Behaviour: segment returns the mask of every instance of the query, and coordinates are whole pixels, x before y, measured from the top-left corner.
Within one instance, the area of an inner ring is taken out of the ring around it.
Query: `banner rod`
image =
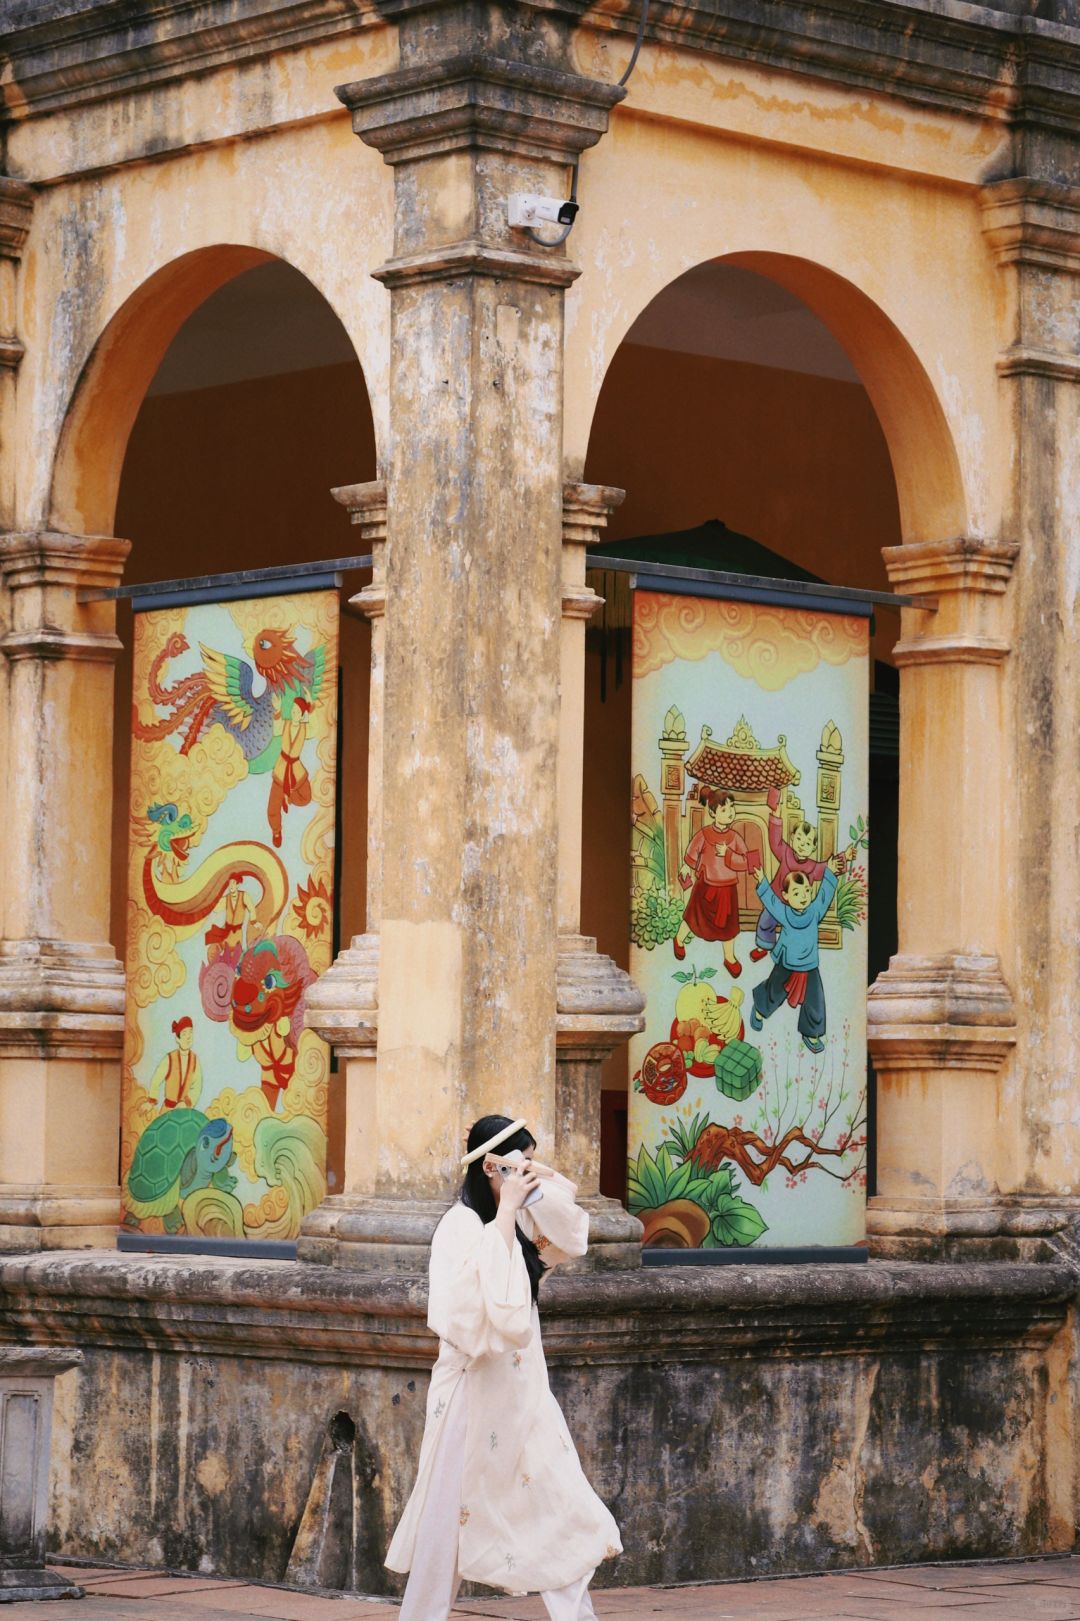
[[[680,579],[753,590],[780,591],[835,600],[877,604],[895,607],[912,607],[929,612],[937,612],[939,600],[935,597],[915,596],[833,586],[826,584],[650,562],[640,559],[622,559],[604,555],[587,559],[587,568],[591,571],[611,570],[654,579],[661,578]]]
[[[370,568],[372,564],[371,554],[292,565],[236,571],[121,586],[114,588],[82,588],[77,593],[77,600],[81,605],[97,601],[137,598],[146,599],[162,595],[238,587],[249,587],[273,581],[285,581],[319,575]]]

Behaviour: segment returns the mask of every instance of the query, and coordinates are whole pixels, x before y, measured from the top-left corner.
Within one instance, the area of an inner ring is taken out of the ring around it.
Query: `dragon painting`
[[[221,725],[237,740],[252,774],[271,773],[267,818],[275,848],[282,844],[282,817],[292,805],[304,806],[311,802],[311,783],[301,758],[310,718],[325,688],[326,650],[322,644],[302,655],[291,632],[269,628],[259,631],[251,643],[254,667],[242,658],[200,645],[203,668],[168,685],[161,684],[165,664],[187,652],[189,644],[183,633],[173,633],[150,665],[147,686],[153,705],[169,712],[155,721],[143,721],[135,709],[132,722],[134,735],[143,741],[155,741],[181,732],[180,754],[187,754],[212,725]],[[262,691],[255,693],[256,679],[262,682]]]

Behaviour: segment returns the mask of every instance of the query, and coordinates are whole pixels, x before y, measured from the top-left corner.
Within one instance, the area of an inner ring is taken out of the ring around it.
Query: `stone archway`
[[[28,904],[8,913],[0,952],[0,1093],[26,1083],[26,1064],[32,1065],[34,1093],[45,1101],[0,1149],[0,1230],[18,1248],[112,1244],[119,1214],[116,1183],[124,977],[110,920],[111,862],[105,854],[114,800],[114,663],[124,655],[113,601],[87,600],[87,589],[114,585],[122,575],[129,542],[111,536],[132,430],[159,366],[188,319],[221,289],[281,260],[254,247],[226,244],[186,253],[150,275],[114,314],[92,348],[67,412],[53,469],[47,529],[5,538],[0,559],[19,638],[6,637],[10,710],[39,716],[35,747],[12,749],[14,776],[6,788],[12,836],[6,846],[10,894],[25,893]],[[356,463],[329,468],[319,485],[333,529],[332,544],[312,557],[351,551],[345,517],[332,501],[329,484],[375,473],[376,450],[370,416]],[[174,546],[158,560],[144,534],[139,578],[171,577],[186,572]],[[218,548],[216,567],[257,566],[262,559]],[[365,701],[370,639],[356,650]],[[366,793],[366,745],[361,727],[360,757]],[[162,478],[159,500],[170,502],[169,478]],[[319,292],[296,271],[296,279],[318,300]],[[9,1196],[2,1184],[20,1184]]]
[[[986,909],[980,916],[965,904],[974,889],[961,854],[933,872],[918,853],[940,839],[941,786],[959,760],[975,717],[1000,715],[1004,701],[1001,665],[1009,647],[1000,630],[1000,603],[1016,548],[969,537],[964,477],[949,417],[921,359],[885,312],[854,284],[821,264],[770,251],[725,254],[715,265],[753,273],[791,295],[836,347],[864,394],[877,439],[864,427],[866,454],[878,457],[881,500],[893,504],[892,520],[875,524],[872,508],[864,512],[861,553],[845,559],[835,548],[826,565],[745,521],[733,523],[801,565],[838,583],[894,589],[936,601],[936,611],[912,608],[891,621],[888,659],[902,674],[898,926],[891,963],[870,994],[871,1045],[882,1087],[881,1198],[870,1222],[889,1234],[898,1219],[885,1210],[889,1200],[919,1198],[923,1180],[931,1184],[930,1205],[946,1197],[952,1156],[971,1150],[987,1197],[995,1185],[996,1150],[992,1130],[968,1136],[955,1134],[955,1069],[996,1088],[1011,1041],[1012,1007],[998,964],[1000,917]],[[611,522],[614,537],[644,532],[633,521],[634,479],[643,475],[647,458],[638,454],[620,466],[618,432],[602,432],[605,392],[616,370],[617,350],[610,358],[592,422],[585,477],[628,486],[627,503]],[[671,429],[670,489],[681,496],[688,482],[702,488],[701,468],[679,464],[678,433]],[[676,530],[728,512],[715,509],[660,524],[654,505],[644,531]],[[978,794],[968,772],[955,782],[960,814],[978,815]],[[999,776],[1002,726],[987,726],[988,771]],[[914,1070],[923,1082],[924,1109],[912,1133],[910,1077]],[[600,933],[606,950],[618,950],[599,917],[586,906],[585,926]],[[942,1037],[957,1002],[963,1008],[960,1031]],[[718,446],[714,485],[731,489]],[[695,419],[686,429],[700,451],[700,423]],[[586,760],[599,758],[586,737]],[[708,410],[708,400],[698,397],[693,409]],[[784,476],[765,458],[769,476]],[[982,850],[991,865],[1001,852]],[[672,394],[657,409],[672,411]],[[645,309],[660,305],[662,290]]]

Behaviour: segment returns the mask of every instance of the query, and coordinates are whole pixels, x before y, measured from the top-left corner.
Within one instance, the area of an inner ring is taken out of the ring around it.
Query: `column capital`
[[[595,545],[599,542],[610,517],[624,501],[626,492],[620,488],[569,481],[563,485],[563,544]]]
[[[493,150],[544,161],[568,164],[599,140],[606,131],[610,110],[626,96],[623,87],[558,70],[477,51],[404,68],[388,74],[339,86],[334,93],[351,112],[354,132],[392,165],[459,151]]]
[[[387,486],[383,479],[367,482],[335,487],[330,492],[333,498],[349,512],[350,523],[360,526],[362,538],[373,544],[386,541],[387,532]]]
[[[997,614],[985,611],[1004,595],[1020,549],[1017,543],[958,536],[946,541],[909,544],[882,549],[890,582],[901,591],[940,599],[938,614],[932,616],[916,608],[904,611],[904,636],[894,649],[895,662],[901,667],[936,665],[997,665],[1010,655],[1010,641],[991,632],[999,628]]]
[[[364,540],[373,550],[373,577],[370,583],[348,601],[354,606],[371,621],[385,614],[386,598],[384,549],[387,536],[388,504],[386,483],[383,479],[333,488],[330,493],[349,513],[351,523],[359,526]]]
[[[897,590],[916,595],[939,595],[943,593],[965,591],[999,594],[1006,590],[1020,548],[1017,542],[992,541],[974,537],[958,537],[943,541],[923,542],[883,548],[882,554],[890,582]]]
[[[75,535],[53,531],[7,533],[0,536],[0,577],[10,590],[18,591],[35,587],[61,586],[67,588],[110,588],[120,581],[131,545],[129,541],[106,535]]]
[[[7,176],[0,176],[0,257],[19,261],[29,230],[36,193],[33,187]]]
[[[980,190],[984,234],[1000,266],[1019,265],[1080,274],[1080,188],[1022,177],[995,181]]]
[[[625,491],[618,488],[570,481],[563,485],[563,537],[564,553],[562,615],[564,619],[590,620],[604,599],[585,583],[585,548],[598,543],[611,515],[625,499]]]
[[[0,534],[0,579],[14,598],[10,625],[0,637],[0,652],[11,661],[30,659],[113,662],[122,647],[113,630],[114,608],[109,601],[80,606],[76,593],[81,589],[107,589],[119,581],[131,543],[109,536],[83,536],[47,531]]]

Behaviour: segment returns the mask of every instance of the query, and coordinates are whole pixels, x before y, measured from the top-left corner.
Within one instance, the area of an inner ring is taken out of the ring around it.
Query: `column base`
[[[973,1262],[999,1261],[1032,1262],[1066,1260],[1080,1269],[1080,1199],[1056,1198],[1041,1200],[1010,1198],[975,1200],[892,1199],[880,1196],[869,1199],[867,1217],[868,1247],[872,1256],[879,1260]]]
[[[304,1220],[297,1246],[298,1261],[350,1271],[378,1271],[426,1276],[431,1242],[436,1226],[452,1201],[396,1199],[344,1194],[329,1197]],[[560,1271],[620,1270],[640,1267],[641,1224],[617,1202],[597,1194],[579,1200],[589,1216],[589,1251],[585,1257],[561,1265]]]
[[[0,1185],[0,1253],[29,1253],[67,1249],[114,1249],[121,1219],[120,1187],[116,1186],[97,1187],[7,1183]]]

